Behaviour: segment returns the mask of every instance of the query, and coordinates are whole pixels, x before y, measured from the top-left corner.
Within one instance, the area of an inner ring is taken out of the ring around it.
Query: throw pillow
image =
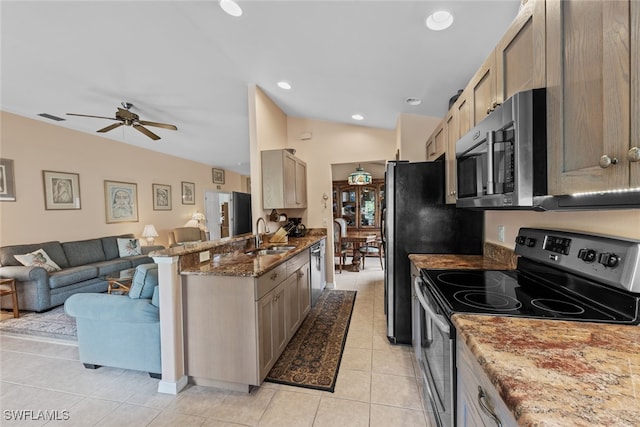
[[[129,297],[133,299],[143,298],[144,299],[150,299],[153,297],[154,289],[158,284],[158,275],[157,264],[153,263],[146,264],[142,264],[136,267],[136,271],[133,277],[132,284],[129,293]]]
[[[20,255],[13,255],[19,262],[25,266],[36,266],[41,267],[50,272],[60,271],[61,269],[48,255],[42,248],[28,254]]]
[[[139,239],[131,238],[118,238],[117,241],[119,256],[122,257],[141,255],[141,248]]]

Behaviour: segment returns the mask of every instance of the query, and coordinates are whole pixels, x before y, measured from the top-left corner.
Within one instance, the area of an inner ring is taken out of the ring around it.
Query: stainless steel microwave
[[[482,120],[478,125],[456,142],[457,180],[457,206],[469,208],[500,209],[535,208],[535,197],[547,195],[546,106],[546,89],[533,89],[515,94]]]

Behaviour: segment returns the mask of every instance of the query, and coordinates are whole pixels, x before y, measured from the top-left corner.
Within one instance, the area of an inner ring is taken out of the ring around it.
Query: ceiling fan
[[[134,105],[128,102],[121,102],[122,108],[118,107],[118,111],[115,113],[115,117],[109,117],[71,113],[67,113],[67,115],[97,118],[119,121],[119,122],[98,130],[99,133],[104,133],[112,130],[124,125],[133,127],[153,140],[157,140],[161,139],[160,137],[143,126],[151,126],[174,130],[178,128],[174,125],[162,123],[140,120],[138,115],[130,111],[130,108]]]

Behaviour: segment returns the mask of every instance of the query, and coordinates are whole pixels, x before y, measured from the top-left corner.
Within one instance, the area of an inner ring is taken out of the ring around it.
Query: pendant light
[[[371,174],[367,172],[359,165],[356,169],[356,171],[351,173],[348,177],[348,183],[351,185],[366,185],[372,183],[372,178]]]

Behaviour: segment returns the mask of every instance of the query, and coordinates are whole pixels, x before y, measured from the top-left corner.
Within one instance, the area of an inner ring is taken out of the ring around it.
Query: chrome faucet
[[[255,243],[255,247],[258,248],[262,245],[262,238],[259,232],[259,224],[261,220],[264,224],[266,234],[268,232],[268,228],[266,222],[263,217],[259,217],[256,222],[256,230]]]

